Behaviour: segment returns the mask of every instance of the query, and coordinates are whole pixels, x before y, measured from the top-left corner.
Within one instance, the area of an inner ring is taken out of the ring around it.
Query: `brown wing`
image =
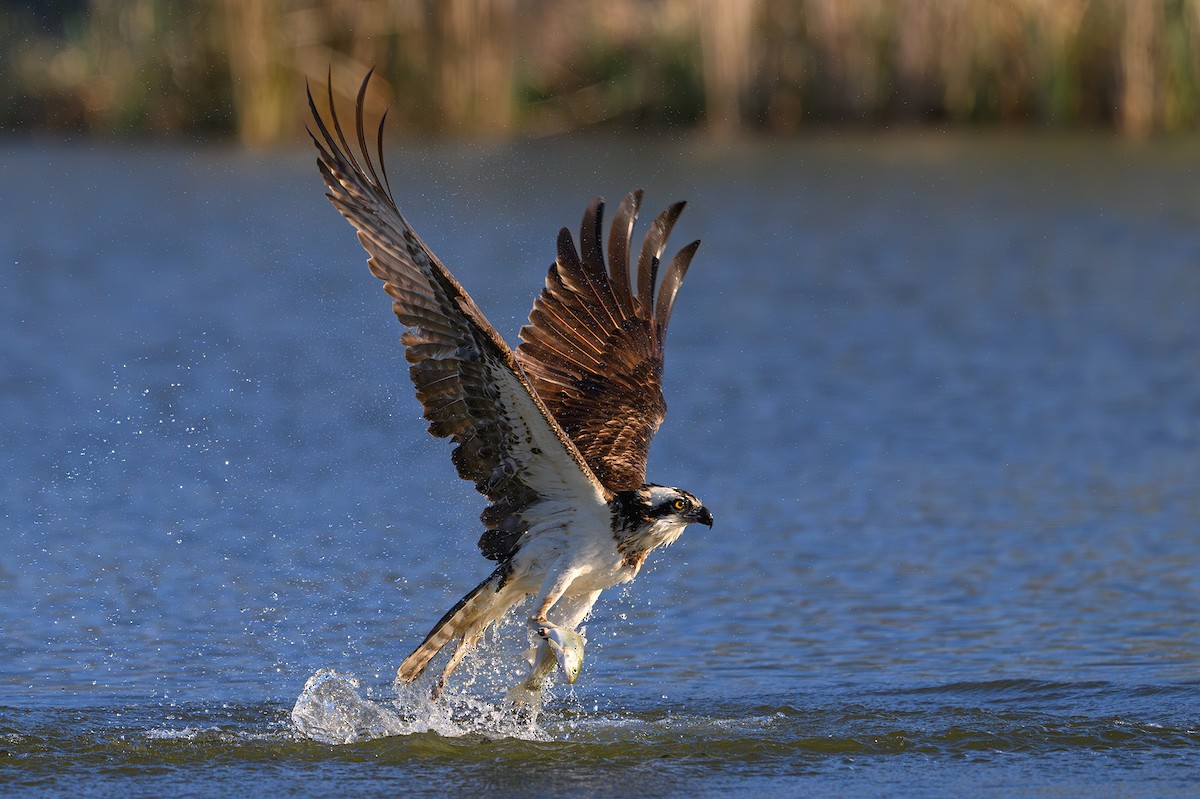
[[[574,508],[589,500],[604,502],[610,498],[577,450],[525,379],[513,354],[469,296],[400,214],[388,188],[382,162],[382,120],[377,141],[378,173],[367,148],[363,122],[363,102],[369,73],[358,95],[356,111],[357,158],[342,132],[329,94],[330,118],[336,140],[309,95],[309,103],[319,135],[310,133],[319,152],[318,163],[326,183],[330,200],[358,231],[359,240],[368,253],[370,272],[383,281],[399,320],[409,328],[402,337],[413,381],[432,435],[454,439],[452,459],[461,477],[470,480],[492,503],[482,517],[488,529],[478,543],[486,557],[503,562],[512,556],[529,524],[524,515],[542,499],[566,500]]]
[[[609,235],[607,271],[601,246],[603,202],[599,197],[586,209],[580,231],[581,255],[565,227],[558,236],[558,255],[521,335],[516,357],[536,391],[606,488],[614,492],[638,487],[644,483],[649,446],[667,411],[662,392],[663,342],[677,292],[700,241],[691,242],[674,256],[655,294],[659,264],[669,234],[685,204],[681,202],[667,208],[652,223],[638,256],[636,295],[631,286],[629,260],[632,232],[643,194],[636,189],[619,204]]]

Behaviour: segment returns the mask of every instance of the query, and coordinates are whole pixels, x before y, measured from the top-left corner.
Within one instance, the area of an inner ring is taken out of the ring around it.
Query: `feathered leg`
[[[535,615],[530,619],[531,624],[546,622],[548,613],[558,600],[562,598],[574,580],[579,574],[579,570],[574,568],[568,568],[557,574],[552,582],[545,584],[538,601],[538,608]]]
[[[438,681],[431,690],[432,698],[436,700],[440,696],[452,674],[457,668],[466,654],[470,652],[477,644],[481,636],[477,634],[472,636],[465,636],[461,638],[455,650],[444,667]]]

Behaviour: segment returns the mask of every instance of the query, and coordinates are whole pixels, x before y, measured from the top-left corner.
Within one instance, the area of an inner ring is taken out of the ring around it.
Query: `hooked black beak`
[[[711,529],[713,525],[714,521],[712,514],[706,507],[700,505],[692,514],[688,521],[705,524]]]

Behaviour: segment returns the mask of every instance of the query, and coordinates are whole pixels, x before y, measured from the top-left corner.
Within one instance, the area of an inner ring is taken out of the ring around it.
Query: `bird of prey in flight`
[[[398,669],[397,682],[415,681],[447,643],[458,642],[433,691],[435,697],[485,629],[529,596],[537,595],[530,623],[540,639],[524,689],[535,693],[558,661],[572,683],[582,661],[583,638],[576,631],[603,590],[634,579],[651,550],[673,543],[690,522],[713,526],[711,513],[691,492],[646,482],[647,450],[666,413],[661,384],[664,339],[676,296],[699,242],[688,244],[672,258],[659,280],[660,259],[683,202],[670,206],[653,220],[637,255],[635,278],[630,277],[631,236],[643,194],[637,189],[618,205],[607,237],[607,265],[602,247],[604,203],[597,197],[584,211],[578,251],[566,227],[557,236],[557,255],[515,350],[508,346],[463,287],[413,230],[394,202],[383,163],[381,119],[372,159],[362,119],[369,72],[356,98],[356,149],[348,143],[333,107],[332,89],[327,119],[308,95],[316,132],[310,130],[330,200],[357,230],[371,273],[381,280],[406,331],[401,339],[431,435],[453,439],[452,464],[490,503],[480,516],[485,529],[477,543],[484,556],[498,564],[490,574],[448,611]]]

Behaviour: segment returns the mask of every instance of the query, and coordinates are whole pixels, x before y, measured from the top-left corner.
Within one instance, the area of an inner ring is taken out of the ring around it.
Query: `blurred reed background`
[[[366,68],[377,66],[373,103],[390,106],[392,124],[413,135],[487,136],[540,135],[591,128],[698,128],[720,137],[747,131],[786,134],[808,125],[947,123],[1114,128],[1132,137],[1195,129],[1200,121],[1200,0],[570,0],[0,0],[0,126],[7,131],[26,128],[217,135],[234,134],[249,145],[291,141],[303,134],[303,79],[323,93],[328,71],[337,95],[353,95]]]

